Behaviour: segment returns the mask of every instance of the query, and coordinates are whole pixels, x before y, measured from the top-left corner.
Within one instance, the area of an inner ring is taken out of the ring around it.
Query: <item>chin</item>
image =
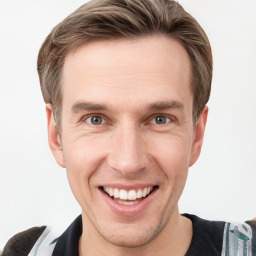
[[[131,248],[135,248],[143,246],[147,244],[153,240],[157,235],[158,232],[152,232],[152,230],[141,231],[135,230],[126,233],[126,231],[124,230],[120,230],[119,232],[115,232],[115,234],[109,234],[106,236],[103,235],[104,239],[106,240],[110,243],[116,246],[120,247]]]
[[[114,245],[119,247],[132,248],[136,248],[144,246],[151,242],[153,240],[160,234],[166,223],[162,223],[160,220],[160,223],[156,222],[149,225],[148,221],[145,225],[134,224],[116,225],[118,226],[112,228],[112,230],[108,229],[104,229],[98,230],[98,231],[103,238],[108,242]]]

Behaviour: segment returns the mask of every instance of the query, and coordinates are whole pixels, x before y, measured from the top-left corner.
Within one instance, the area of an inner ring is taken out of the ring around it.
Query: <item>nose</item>
[[[113,135],[112,139],[111,146],[108,157],[108,163],[111,168],[119,172],[125,176],[130,176],[135,175],[142,172],[146,168],[147,162],[147,155],[145,151],[145,144],[143,140],[141,132],[135,127],[123,126],[116,130]]]

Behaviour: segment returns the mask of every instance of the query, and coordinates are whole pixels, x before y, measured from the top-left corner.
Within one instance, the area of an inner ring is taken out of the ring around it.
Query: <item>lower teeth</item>
[[[115,199],[114,200],[118,203],[124,205],[133,205],[138,203],[140,201],[135,200],[137,201],[123,201]]]

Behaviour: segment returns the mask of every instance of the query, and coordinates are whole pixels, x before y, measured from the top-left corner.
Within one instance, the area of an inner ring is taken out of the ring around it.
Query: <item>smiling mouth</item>
[[[159,187],[157,186],[151,186],[140,189],[136,189],[128,190],[115,188],[102,186],[101,185],[100,189],[113,200],[118,203],[124,205],[132,205],[136,204],[140,202],[146,198],[154,191]]]

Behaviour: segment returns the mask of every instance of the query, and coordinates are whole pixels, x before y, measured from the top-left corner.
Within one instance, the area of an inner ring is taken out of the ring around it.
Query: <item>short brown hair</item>
[[[186,12],[180,4],[173,0],[94,0],[83,5],[54,28],[46,39],[41,48],[38,57],[38,70],[43,97],[45,102],[52,105],[54,116],[58,128],[60,128],[61,116],[62,95],[61,88],[61,75],[65,58],[69,52],[91,41],[127,38],[136,38],[152,34],[160,33],[171,37],[180,42],[186,50],[190,58],[192,73],[191,86],[193,94],[193,120],[196,121],[209,99],[211,87],[212,73],[212,55],[209,41],[205,33],[199,24],[191,15]]]

